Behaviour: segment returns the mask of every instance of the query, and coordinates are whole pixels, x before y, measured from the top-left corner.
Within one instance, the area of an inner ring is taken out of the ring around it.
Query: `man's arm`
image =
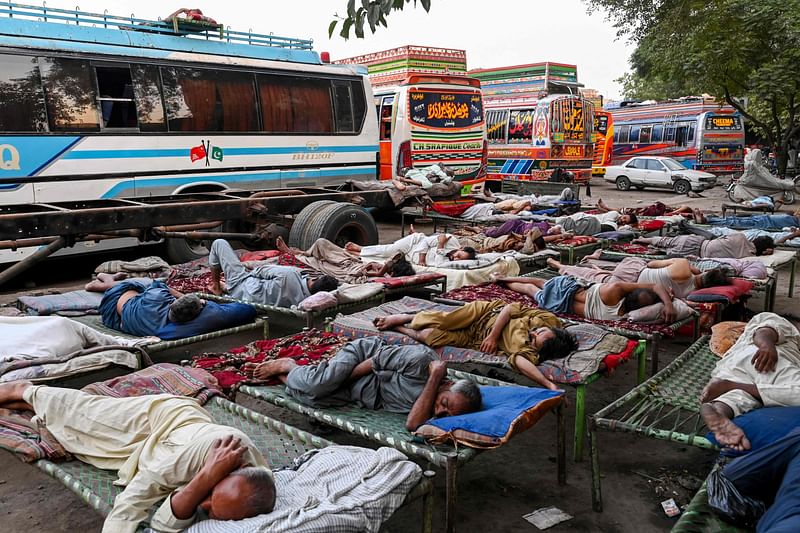
[[[545,388],[552,390],[559,390],[557,386],[545,377],[537,367],[526,357],[519,355],[514,355],[514,366],[524,375]]]
[[[779,335],[773,328],[764,326],[756,330],[753,336],[753,343],[758,349],[751,362],[758,372],[766,373],[774,371],[778,360],[778,355],[776,346],[779,340]],[[760,399],[760,396],[752,395],[758,399]]]
[[[440,384],[446,376],[447,369],[445,361],[432,361],[429,365],[429,375],[422,392],[413,405],[411,410],[408,415],[406,423],[406,429],[410,431],[414,431],[432,416],[434,404]]]
[[[170,287],[167,287],[169,293],[177,299],[183,297],[184,293],[181,292],[174,289]]]
[[[452,238],[452,236],[448,234],[442,234],[438,236],[437,248],[439,249],[443,249],[446,245],[448,241]]]
[[[351,383],[356,381],[362,377],[369,375],[373,370],[373,358],[371,357],[356,365],[353,369],[348,379]]]
[[[787,235],[776,240],[775,239],[775,244],[778,245],[782,244],[789,240],[800,237],[800,229],[796,229]]]
[[[498,342],[501,336],[503,330],[508,324],[511,318],[513,306],[513,304],[506,304],[498,315],[490,332],[483,341],[480,347],[482,352],[492,354],[496,353]]]
[[[637,289],[652,289],[658,296],[661,301],[664,305],[664,318],[666,323],[670,323],[674,322],[676,315],[675,309],[672,300],[672,296],[666,288],[660,285],[651,284],[635,283],[616,282],[608,284],[607,290],[610,291],[609,300],[605,303],[608,305],[616,305],[632,292]]]
[[[211,277],[211,284],[210,291],[214,294],[221,297],[224,293],[223,289],[221,285],[221,267],[210,265]]]
[[[194,515],[198,507],[208,496],[216,485],[231,473],[242,466],[242,460],[247,448],[241,444],[239,439],[231,436],[215,441],[203,467],[184,488],[172,494],[171,503],[173,515],[179,520],[188,519]]]

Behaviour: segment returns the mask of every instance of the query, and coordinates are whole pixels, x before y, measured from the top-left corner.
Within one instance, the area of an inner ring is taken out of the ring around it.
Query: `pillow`
[[[740,279],[731,279],[731,285],[705,288],[694,291],[687,297],[687,300],[697,302],[717,302],[721,301],[729,303],[735,303],[742,296],[749,293],[752,288],[753,283],[749,281]]]
[[[337,305],[338,303],[336,296],[326,291],[318,291],[318,292],[309,296],[298,304],[299,308],[306,311],[320,311]]]
[[[349,303],[361,301],[381,293],[384,289],[383,283],[370,282],[361,284],[342,284],[337,290],[332,292],[338,303]]]
[[[563,400],[564,391],[552,391],[548,389],[513,386],[487,386],[481,388],[483,405],[480,411],[463,415],[433,419],[416,430],[414,434],[436,443],[451,441],[471,447],[487,449],[499,447],[509,440],[513,435],[531,427],[543,416]]]
[[[754,261],[742,261],[742,269],[739,275],[742,277],[753,279],[766,279],[768,276],[767,266],[762,263]]]
[[[762,448],[771,444],[800,427],[800,407],[767,407],[754,410],[734,418],[733,422],[744,431],[751,445],[750,451],[739,452],[728,449],[723,449],[722,454],[726,456],[739,456]],[[719,445],[714,436],[710,431],[705,437],[715,445]]]
[[[472,260],[468,259],[464,260],[449,261],[441,264],[433,268],[443,268],[461,270],[471,270],[484,268],[493,264],[500,260],[502,257],[497,257],[492,260],[484,259],[480,258]]]
[[[663,303],[659,302],[627,313],[624,318],[630,322],[645,323],[663,323]],[[697,313],[687,303],[679,299],[674,299],[673,305],[677,314],[676,322],[684,319]]]
[[[181,339],[251,323],[256,318],[257,312],[253,306],[242,303],[229,303],[221,304],[211,301],[207,301],[200,314],[195,318],[188,322],[180,324],[169,322],[156,332],[156,336],[164,340]]]
[[[719,357],[723,357],[733,344],[735,344],[743,332],[747,324],[743,322],[728,321],[715,324],[711,329],[712,333],[709,345],[710,350]]]

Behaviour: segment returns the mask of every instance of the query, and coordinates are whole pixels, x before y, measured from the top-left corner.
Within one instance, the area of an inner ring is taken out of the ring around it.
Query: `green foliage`
[[[779,168],[784,169],[787,150],[791,141],[800,135],[800,0],[713,0],[707,1],[683,0],[589,0],[591,10],[604,9],[620,34],[629,37],[637,43],[637,48],[631,58],[632,72],[620,79],[626,97],[663,99],[703,93],[708,93],[738,109],[748,119],[748,128],[757,130],[769,143],[778,145]]]
[[[353,30],[357,38],[364,38],[364,25],[368,25],[371,33],[375,33],[380,25],[388,27],[386,18],[392,11],[403,10],[406,5],[412,3],[415,8],[418,0],[360,0],[360,5],[356,5],[356,0],[348,0],[346,13],[345,17],[336,14],[328,29],[329,37],[332,37],[336,29],[341,22],[339,35],[345,39],[349,39],[351,30]],[[419,3],[427,13],[431,6],[431,0],[419,0]]]

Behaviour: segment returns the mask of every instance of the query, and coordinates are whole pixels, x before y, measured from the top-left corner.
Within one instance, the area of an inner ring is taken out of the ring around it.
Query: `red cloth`
[[[638,224],[639,229],[645,231],[655,231],[659,230],[665,226],[666,222],[662,220],[641,220]]]
[[[620,364],[629,360],[633,354],[638,345],[638,341],[633,340],[629,340],[624,350],[618,353],[607,355],[603,360],[607,370],[612,370]]]
[[[575,237],[561,241],[556,244],[564,246],[580,246],[597,242],[596,238],[592,236],[575,236]]]
[[[281,255],[281,252],[277,250],[266,250],[262,251],[250,251],[243,253],[240,259],[242,262],[255,261],[261,261]]]
[[[638,244],[626,243],[619,243],[615,244],[611,244],[609,248],[610,251],[627,253],[631,254],[642,255],[649,254],[650,250],[647,246]]]
[[[204,369],[211,373],[225,392],[229,392],[242,383],[265,384],[278,384],[278,379],[263,381],[254,379],[243,372],[242,367],[245,363],[256,363],[283,358],[292,358],[299,366],[318,364],[322,361],[332,358],[349,339],[342,336],[314,329],[285,337],[258,341],[220,353],[205,353],[192,359],[191,367]]]
[[[477,203],[473,200],[456,200],[454,201],[441,201],[433,202],[432,209],[438,213],[448,216],[457,217],[464,213],[467,209]]]

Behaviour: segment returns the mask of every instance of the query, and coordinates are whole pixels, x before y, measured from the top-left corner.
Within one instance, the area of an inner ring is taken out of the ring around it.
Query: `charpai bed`
[[[306,416],[312,419],[348,432],[384,446],[390,446],[412,456],[421,458],[433,465],[444,469],[446,473],[446,521],[445,528],[449,533],[455,530],[457,491],[457,472],[459,467],[473,459],[481,450],[474,447],[446,444],[447,433],[435,439],[446,441],[438,444],[429,443],[405,430],[406,415],[381,411],[367,410],[352,406],[322,408],[307,406],[288,395],[282,385],[270,386],[241,385],[237,392],[237,402],[240,394],[275,405]],[[531,428],[547,410],[555,410],[557,417],[557,476],[559,484],[566,484],[565,449],[565,429],[562,396],[557,396],[546,403],[542,410],[530,417],[526,417],[513,427],[513,433]],[[449,376],[456,379],[468,379],[485,386],[514,387],[509,383],[448,369]],[[502,445],[506,441],[494,439],[483,448],[488,449]]]
[[[377,331],[372,322],[374,318],[401,313],[414,313],[424,310],[451,310],[464,302],[453,302],[449,305],[410,298],[405,298],[396,302],[390,302],[374,308],[350,315],[337,317],[329,326],[332,332],[351,338],[359,338],[369,336],[379,336],[390,344],[411,344],[416,343],[409,337],[394,331]],[[504,357],[465,348],[447,346],[436,350],[440,357],[452,366],[500,378],[507,381],[528,385],[533,383],[513,370]],[[585,407],[587,387],[603,375],[602,371],[595,372],[587,376],[583,376],[557,361],[546,361],[537,367],[552,382],[576,387],[576,415],[574,439],[574,458],[577,462],[582,458],[585,433]],[[602,367],[607,368],[635,357],[637,361],[637,374],[640,382],[645,379],[645,364],[646,342],[630,343],[624,352],[608,356],[619,356],[613,360],[606,358]]]
[[[231,426],[243,431],[251,438],[273,469],[291,466],[295,459],[310,450],[326,448],[334,443],[265,416],[219,397],[213,397],[204,406],[218,423]],[[74,492],[86,503],[104,516],[110,512],[115,498],[122,488],[113,484],[117,477],[115,472],[102,470],[76,460],[59,463],[55,463],[48,460],[40,460],[35,463],[41,470],[62,482],[68,488]],[[420,521],[423,533],[432,531],[433,485],[431,480],[424,478],[405,493],[404,505],[417,499],[423,499],[423,514]],[[207,527],[201,522],[198,527]],[[226,528],[235,526],[231,523]]]

